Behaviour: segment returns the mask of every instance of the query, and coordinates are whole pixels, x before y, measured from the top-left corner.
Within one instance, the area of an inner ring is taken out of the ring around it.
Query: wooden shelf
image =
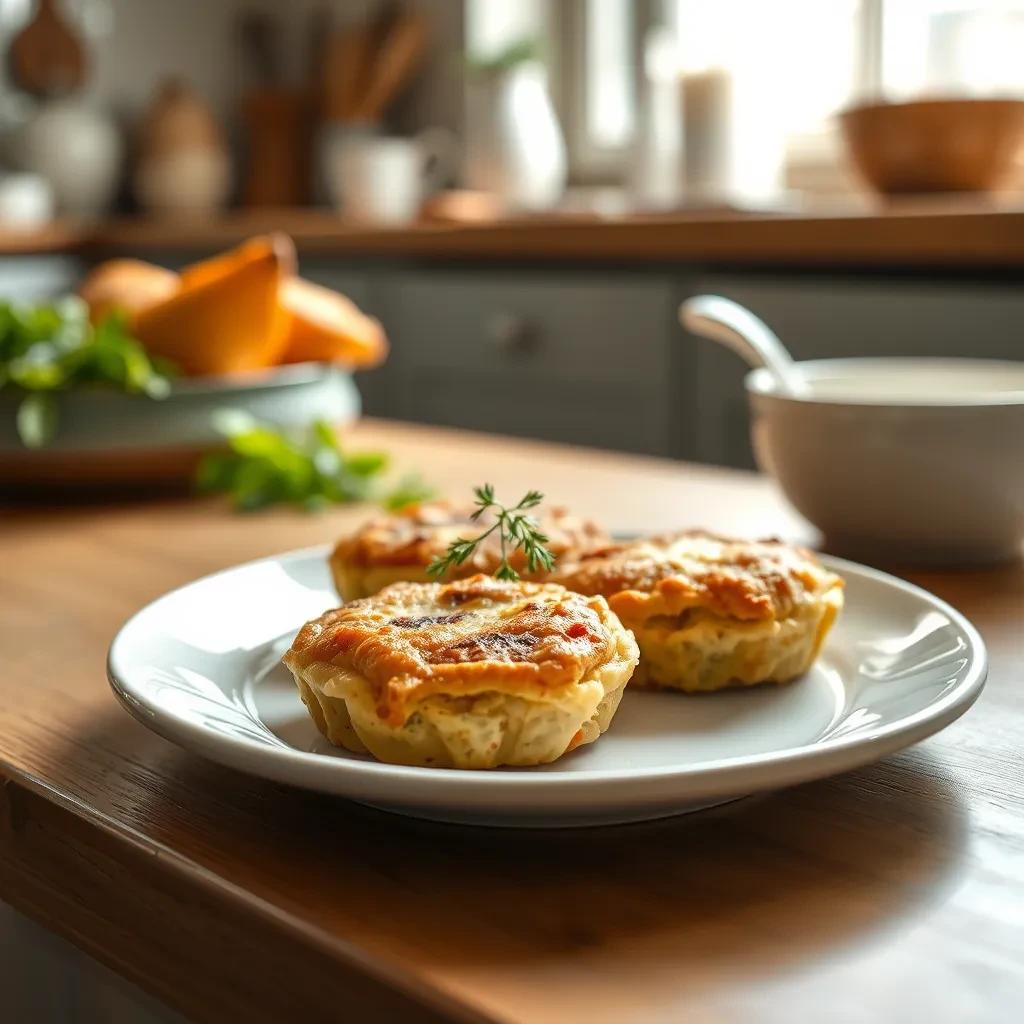
[[[468,225],[428,223],[390,229],[356,225],[326,211],[289,209],[230,213],[213,220],[120,219],[88,226],[56,224],[37,233],[0,232],[0,253],[55,252],[87,252],[93,255],[151,250],[206,250],[227,247],[251,235],[275,229],[291,233],[301,251],[356,258],[563,261],[618,264],[682,262],[721,265],[727,264],[937,266],[1024,266],[1024,208],[1000,209],[973,204],[939,205],[934,203],[898,206],[884,211],[792,214],[695,213],[613,219],[565,215],[515,219]]]
[[[12,227],[0,227],[0,255],[16,255],[38,253],[51,253],[72,252],[78,250],[89,236],[90,232],[87,228],[67,221],[56,221],[42,227],[27,229]]]

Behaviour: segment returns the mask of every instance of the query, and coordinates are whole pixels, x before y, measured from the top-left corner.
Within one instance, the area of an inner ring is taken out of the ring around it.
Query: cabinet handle
[[[508,356],[523,356],[535,354],[541,348],[541,333],[537,324],[525,316],[508,312],[491,315],[485,324],[485,336],[492,347],[501,354]]]

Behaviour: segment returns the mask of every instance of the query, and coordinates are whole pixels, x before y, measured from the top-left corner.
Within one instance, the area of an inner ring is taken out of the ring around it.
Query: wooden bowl
[[[841,113],[840,119],[847,148],[854,165],[873,188],[884,194],[991,191],[1003,185],[1014,171],[1015,159],[1024,137],[1024,101],[1009,99],[940,99],[898,103],[883,103],[858,106]]]

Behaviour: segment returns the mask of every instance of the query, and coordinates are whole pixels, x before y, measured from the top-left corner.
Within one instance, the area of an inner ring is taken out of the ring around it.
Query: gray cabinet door
[[[299,267],[301,275],[309,280],[342,293],[364,311],[374,315],[379,315],[374,294],[374,279],[371,273],[364,269],[321,258],[301,257]]]
[[[839,277],[795,277],[731,274],[706,274],[691,292],[721,294],[742,303],[768,323],[798,359],[862,356],[932,356],[1024,359],[1024,288],[1004,283],[983,284],[943,280],[933,281]],[[704,461],[737,466],[753,466],[748,433],[748,419],[743,380],[747,368],[734,354],[713,343],[700,339],[686,339],[693,347],[698,385],[696,396],[696,456]]]
[[[412,420],[633,451],[666,454],[674,449],[670,348],[678,337],[673,325],[676,290],[668,276],[657,275],[491,270],[478,272],[448,269],[399,272],[389,275],[383,310],[393,348],[389,372],[395,378],[393,415]]]
[[[46,301],[72,292],[77,288],[83,273],[83,264],[75,257],[59,255],[0,256],[0,299],[29,303]]]

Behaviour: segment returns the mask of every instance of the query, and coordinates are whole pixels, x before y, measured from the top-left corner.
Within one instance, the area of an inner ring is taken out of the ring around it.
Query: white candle
[[[684,185],[686,200],[694,202],[714,202],[723,200],[729,184],[731,159],[732,77],[726,70],[715,68],[685,73],[681,77],[684,129]]]

